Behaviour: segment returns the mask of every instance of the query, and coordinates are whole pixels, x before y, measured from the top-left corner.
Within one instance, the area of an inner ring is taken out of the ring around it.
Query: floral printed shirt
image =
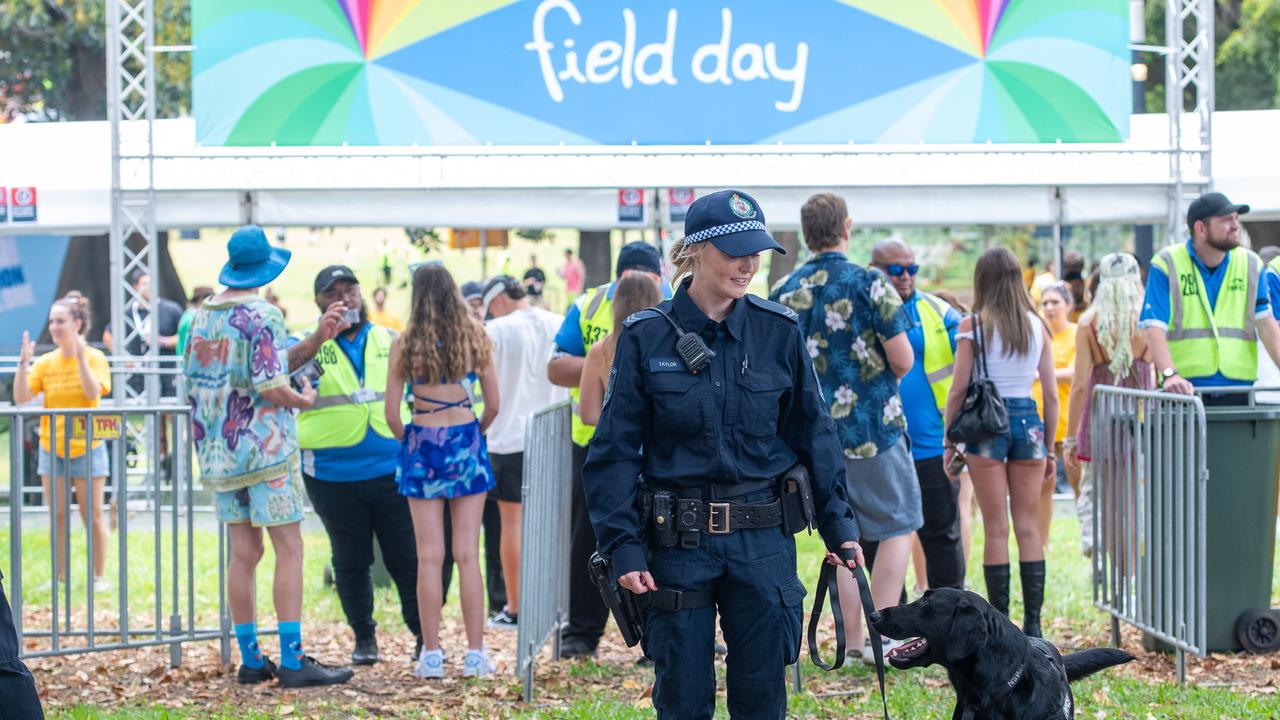
[[[185,351],[184,368],[188,383],[195,443],[202,477],[207,488],[221,492],[249,486],[287,474],[298,450],[295,416],[290,409],[274,406],[261,397],[261,392],[288,384],[287,335],[280,310],[256,295],[245,295],[215,303],[206,301],[194,318]]]
[[[769,297],[795,310],[825,398],[828,404],[847,458],[868,458],[895,445],[905,432],[906,422],[895,376],[888,367],[879,338],[889,339],[911,328],[899,297],[879,270],[859,266],[837,251],[819,253],[776,284]]]

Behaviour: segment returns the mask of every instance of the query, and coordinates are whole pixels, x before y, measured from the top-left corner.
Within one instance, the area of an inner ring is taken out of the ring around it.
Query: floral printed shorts
[[[269,527],[301,522],[303,518],[304,496],[305,491],[299,464],[295,461],[289,463],[288,469],[279,476],[240,489],[214,493],[218,519],[227,524],[251,523],[255,527]]]

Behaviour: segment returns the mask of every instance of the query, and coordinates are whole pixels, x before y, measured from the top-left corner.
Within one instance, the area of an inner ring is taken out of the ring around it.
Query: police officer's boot
[[[987,600],[998,611],[1007,616],[1009,612],[1010,592],[1010,567],[1008,563],[993,565],[984,565],[983,569],[987,590]]]
[[[1046,574],[1046,566],[1044,560],[1030,562],[1020,562],[1020,572],[1024,602],[1024,620],[1023,631],[1029,637],[1042,638],[1040,622]]]

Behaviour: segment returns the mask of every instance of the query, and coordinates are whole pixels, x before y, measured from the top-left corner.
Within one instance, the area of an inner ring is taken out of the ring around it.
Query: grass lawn
[[[34,661],[37,678],[46,688],[47,711],[51,718],[130,720],[308,717],[313,718],[380,717],[649,718],[653,713],[647,694],[652,672],[634,665],[635,654],[609,635],[597,660],[539,664],[536,703],[520,702],[520,683],[512,674],[514,634],[488,631],[485,638],[495,649],[503,675],[498,680],[425,683],[411,678],[403,651],[408,645],[391,588],[378,588],[376,616],[383,630],[384,662],[370,670],[361,669],[350,687],[294,694],[269,688],[242,689],[216,667],[216,643],[196,643],[187,648],[182,669],[169,671],[163,665],[164,650],[115,652],[105,662],[92,656]],[[1125,646],[1139,661],[1073,685],[1080,718],[1280,718],[1274,658],[1220,656],[1191,663],[1191,683],[1178,687],[1169,657],[1139,651],[1135,633],[1126,632]],[[1092,607],[1086,560],[1076,551],[1077,531],[1073,519],[1061,515],[1054,525],[1045,634],[1066,650],[1108,642],[1108,618]],[[821,673],[807,661],[807,646],[801,652],[806,691],[792,698],[789,715],[802,718],[879,717],[873,670],[856,662],[835,673]],[[336,595],[321,583],[329,548],[322,532],[307,532],[305,620],[310,646],[321,657],[339,661],[350,648]],[[889,671],[890,712],[897,718],[949,717],[953,697],[942,671]],[[47,533],[34,528],[24,532],[25,611],[29,619],[49,602],[49,555]],[[216,535],[197,529],[197,621],[211,627],[216,617]],[[135,527],[130,533],[130,587],[133,597],[150,601],[154,576],[150,565],[154,548],[149,531]],[[105,684],[126,682],[110,678],[128,664],[136,675],[128,689],[102,699],[74,679],[83,670],[94,686],[97,672]],[[816,536],[800,535],[801,577],[812,590],[821,547]],[[263,624],[270,624],[270,547],[258,578],[259,615]],[[446,604],[445,646],[460,649],[460,619],[455,601]],[[968,578],[971,587],[982,590],[980,561],[973,561]],[[74,559],[84,560],[83,533],[76,525]],[[1014,578],[1012,615],[1020,617],[1020,590]],[[0,563],[9,558],[6,534],[0,534]],[[972,557],[979,558],[982,532],[979,525]],[[722,689],[716,717],[727,717]],[[116,549],[113,543],[108,575],[114,574]],[[263,641],[270,652],[276,641]],[[104,608],[115,612],[110,598]]]

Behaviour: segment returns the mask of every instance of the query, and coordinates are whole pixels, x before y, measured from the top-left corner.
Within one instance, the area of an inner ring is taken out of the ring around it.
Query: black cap
[[[317,274],[314,284],[314,293],[318,295],[330,289],[336,282],[345,280],[359,285],[357,277],[351,269],[344,265],[332,265],[323,269]]]
[[[722,190],[696,199],[688,209],[685,220],[685,245],[709,241],[728,256],[741,257],[756,254],[765,250],[774,250],[786,255],[785,249],[770,236],[766,230],[764,212],[748,193],[736,190]]]
[[[1223,193],[1213,192],[1202,195],[1192,202],[1186,214],[1188,229],[1193,229],[1195,222],[1232,214],[1247,214],[1250,210],[1250,206],[1246,204],[1241,205],[1233,204]]]
[[[460,290],[465,300],[469,301],[477,299],[482,299],[484,294],[484,287],[478,282],[470,281],[462,284]]]
[[[641,269],[661,276],[660,254],[657,249],[645,242],[635,241],[625,245],[620,249],[615,269],[616,277],[620,277],[625,270],[632,269]]]

